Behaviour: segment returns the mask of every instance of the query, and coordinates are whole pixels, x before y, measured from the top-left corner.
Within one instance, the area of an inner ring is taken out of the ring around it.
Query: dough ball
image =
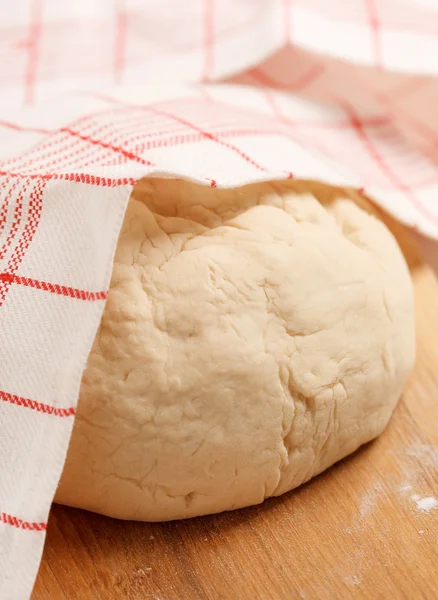
[[[175,180],[143,180],[132,195],[117,248],[111,287],[103,316],[83,377],[76,419],[65,467],[55,500],[119,518],[156,521],[184,518],[252,505],[300,485],[382,433],[399,398],[414,361],[413,293],[409,272],[395,240],[383,224],[348,199],[314,197],[295,190],[283,183],[254,185],[234,190],[214,190]]]

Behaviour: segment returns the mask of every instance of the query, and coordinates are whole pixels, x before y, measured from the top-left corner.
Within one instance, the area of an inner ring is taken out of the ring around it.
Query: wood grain
[[[164,524],[148,524],[119,521],[79,510],[56,506],[52,509],[44,555],[32,600],[117,600],[126,598],[131,600],[304,599],[438,599],[438,510],[423,512],[416,506],[419,499],[438,496],[438,287],[432,272],[413,256],[409,256],[415,286],[418,341],[417,363],[407,389],[387,429],[382,436],[296,491],[254,507],[220,515]]]

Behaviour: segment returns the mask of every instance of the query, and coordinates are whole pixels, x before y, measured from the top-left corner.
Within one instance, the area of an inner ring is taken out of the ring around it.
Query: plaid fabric
[[[438,239],[438,173],[436,167],[438,144],[437,81],[433,78],[438,70],[438,12],[431,3],[365,0],[323,2],[316,0],[265,1],[255,0],[119,1],[0,0],[0,305],[0,598],[25,600],[30,595],[41,554],[49,509],[61,471],[73,422],[80,378],[101,316],[110,280],[113,254],[131,188],[144,175],[190,178],[208,186],[235,186],[263,179],[301,177],[362,188],[395,217]]]

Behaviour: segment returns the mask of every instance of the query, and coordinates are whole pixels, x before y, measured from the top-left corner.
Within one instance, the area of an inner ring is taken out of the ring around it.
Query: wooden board
[[[409,257],[415,284],[418,341],[416,369],[387,429],[382,436],[301,488],[255,507],[214,516],[164,524],[147,524],[119,521],[78,510],[55,505],[51,514],[43,559],[32,600],[147,600],[225,600],[340,599],[351,598],[429,600],[438,598],[438,510],[431,508],[427,513],[428,498],[438,498],[438,286],[432,273],[412,253]]]

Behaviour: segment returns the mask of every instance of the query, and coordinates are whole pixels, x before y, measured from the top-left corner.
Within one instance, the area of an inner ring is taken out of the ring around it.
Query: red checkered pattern
[[[116,0],[112,1],[0,0],[0,311],[0,598],[23,600],[30,595],[40,558],[49,509],[61,471],[71,430],[82,371],[101,316],[108,289],[115,247],[130,190],[140,176],[185,177],[210,186],[236,186],[260,180],[298,177],[363,188],[387,211],[422,232],[438,239],[438,114],[435,108],[438,101],[438,12],[429,1],[360,0],[324,2],[320,0],[187,0]]]

